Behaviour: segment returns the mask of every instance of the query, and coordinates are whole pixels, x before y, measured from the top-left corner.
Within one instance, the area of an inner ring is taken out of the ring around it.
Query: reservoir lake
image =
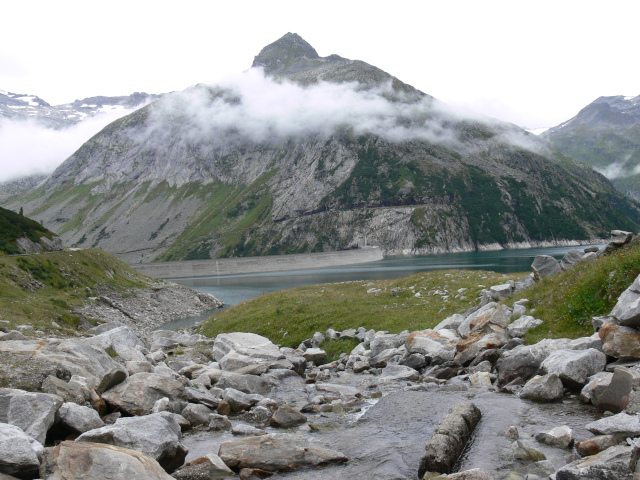
[[[431,270],[456,269],[484,270],[505,273],[523,272],[523,275],[531,271],[531,265],[536,255],[550,255],[560,260],[568,250],[575,249],[583,249],[587,246],[557,247],[452,253],[435,255],[411,255],[389,256],[379,261],[340,267],[252,274],[216,276],[191,278],[168,279],[214,296],[225,303],[225,307],[233,306],[250,299],[273,291],[293,288],[298,286],[353,281],[393,279]],[[180,319],[163,325],[161,329],[172,329],[190,326],[215,314],[215,310],[199,316]]]

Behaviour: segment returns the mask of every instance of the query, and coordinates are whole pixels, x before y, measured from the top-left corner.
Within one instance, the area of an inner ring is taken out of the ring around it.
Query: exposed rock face
[[[54,236],[50,239],[42,235],[37,243],[32,241],[25,237],[17,238],[16,242],[21,253],[28,254],[36,254],[40,253],[64,251],[64,247],[61,237]]]
[[[427,472],[450,473],[471,434],[475,428],[481,417],[481,411],[471,402],[463,402],[453,406],[436,428],[432,437],[425,447],[426,452],[421,459],[418,473],[419,479]]]
[[[225,442],[220,446],[219,455],[226,464],[233,469],[256,468],[272,472],[279,471],[289,471],[304,467],[322,467],[332,464],[346,462],[347,458],[339,452],[315,446],[309,443],[299,436],[288,434],[270,434],[262,436],[250,437],[236,441]]]
[[[171,476],[153,459],[137,451],[112,445],[108,445],[96,443],[65,441],[55,447],[42,466],[41,471],[41,477],[50,480],[79,480],[109,478],[116,480],[144,479],[149,480],[173,480]]]

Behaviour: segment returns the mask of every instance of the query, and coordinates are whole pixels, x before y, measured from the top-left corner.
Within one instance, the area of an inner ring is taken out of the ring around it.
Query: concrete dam
[[[183,278],[275,272],[293,270],[316,269],[364,263],[382,260],[383,256],[379,247],[373,246],[369,246],[351,250],[316,253],[232,258],[228,258],[209,260],[196,260],[165,262],[154,262],[135,264],[130,265],[144,275],[156,278]]]

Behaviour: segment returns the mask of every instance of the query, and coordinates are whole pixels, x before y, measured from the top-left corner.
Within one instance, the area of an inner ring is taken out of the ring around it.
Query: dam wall
[[[182,278],[276,272],[292,270],[316,269],[378,261],[384,258],[379,247],[363,247],[352,250],[316,253],[235,258],[227,258],[211,260],[195,260],[168,262],[157,262],[130,264],[134,269],[145,275],[156,278]]]

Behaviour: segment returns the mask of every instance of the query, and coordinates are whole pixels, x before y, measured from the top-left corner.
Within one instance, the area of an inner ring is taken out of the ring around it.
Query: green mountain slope
[[[613,97],[601,97],[583,109],[573,118],[559,126],[549,130],[542,135],[566,154],[581,161],[605,174],[620,191],[640,201],[640,96],[634,98],[615,96]]]
[[[605,237],[612,228],[637,230],[640,220],[638,205],[619,194],[603,176],[513,125],[486,118],[463,118],[447,109],[445,105],[371,65],[333,55],[323,58],[298,35],[288,34],[262,50],[249,71],[230,82],[214,85],[200,85],[167,97],[110,124],[80,148],[37,189],[19,199],[29,213],[43,219],[70,244],[101,247],[129,261],[170,260],[336,250],[366,243],[380,245],[385,253],[422,253],[536,245]]]
[[[51,239],[56,235],[40,224],[33,220],[13,211],[0,207],[0,255],[21,253],[20,249],[16,241],[19,238],[26,238],[35,243],[39,243],[41,236]]]

